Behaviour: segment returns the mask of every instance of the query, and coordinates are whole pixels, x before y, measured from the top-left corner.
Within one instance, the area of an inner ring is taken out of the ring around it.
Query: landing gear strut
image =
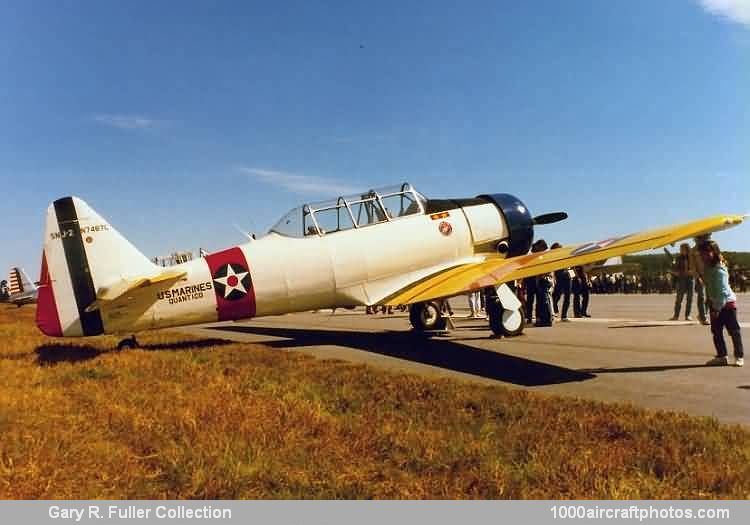
[[[117,350],[120,351],[126,349],[131,349],[138,348],[139,344],[136,339],[134,335],[129,338],[127,338],[120,341],[117,346]]]

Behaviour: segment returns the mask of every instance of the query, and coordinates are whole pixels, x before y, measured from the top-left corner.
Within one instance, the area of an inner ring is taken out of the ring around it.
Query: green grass
[[[556,498],[750,498],[750,432],[742,427],[721,425],[713,419],[570,399],[546,397],[524,391],[389,373],[340,361],[318,360],[304,354],[272,350],[258,345],[193,343],[166,332],[144,334],[138,339],[153,348],[113,353],[114,337],[75,341],[73,346],[45,347],[61,343],[38,334],[32,324],[33,308],[0,307],[0,498]]]

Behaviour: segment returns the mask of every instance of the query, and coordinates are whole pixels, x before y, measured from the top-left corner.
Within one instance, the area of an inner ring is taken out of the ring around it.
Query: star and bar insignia
[[[603,240],[595,242],[591,242],[580,246],[571,252],[571,256],[575,256],[580,255],[597,250],[606,248],[613,244],[626,238],[632,235],[623,235],[625,236],[616,237]]]
[[[238,264],[224,264],[214,273],[213,278],[217,293],[226,300],[233,301],[241,299],[246,296],[252,284],[250,274],[247,269]]]

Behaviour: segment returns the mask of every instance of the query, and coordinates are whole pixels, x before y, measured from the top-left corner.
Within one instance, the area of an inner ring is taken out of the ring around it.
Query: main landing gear
[[[484,290],[486,307],[489,320],[489,327],[496,336],[512,337],[520,335],[523,331],[525,326],[524,316],[522,310],[522,304],[511,289],[507,285],[503,284],[497,287]],[[429,301],[410,305],[409,312],[410,321],[415,332],[428,334],[437,333],[446,333],[447,327],[454,328],[451,317],[444,312],[442,301]]]
[[[417,303],[410,305],[409,310],[409,318],[413,328],[417,332],[442,332],[446,330],[447,323],[449,318],[443,315],[442,303],[437,301],[427,301],[429,302]]]
[[[117,346],[117,350],[120,351],[126,349],[131,349],[138,348],[139,344],[134,335],[129,338],[127,338],[120,341]]]

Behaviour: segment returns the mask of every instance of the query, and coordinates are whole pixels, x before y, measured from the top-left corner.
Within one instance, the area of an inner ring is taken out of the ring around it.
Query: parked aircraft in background
[[[46,335],[63,337],[129,334],[144,330],[191,324],[242,319],[316,309],[372,305],[410,305],[410,319],[415,331],[443,329],[447,320],[441,315],[441,300],[477,289],[488,290],[489,325],[497,335],[514,335],[524,330],[519,301],[506,284],[517,279],[634,252],[656,248],[687,238],[732,227],[744,221],[740,215],[721,215],[679,225],[536,253],[528,253],[533,241],[535,226],[565,219],[564,212],[533,217],[521,200],[509,194],[490,194],[458,199],[428,199],[407,184],[301,206],[286,213],[267,234],[251,242],[167,268],[156,266],[132,245],[80,198],[66,197],[55,201],[48,209],[36,323]],[[136,346],[135,337],[128,337],[119,346]]]
[[[37,302],[37,298],[38,290],[34,283],[30,280],[22,268],[14,267],[10,269],[8,282],[9,292],[8,302],[16,305],[19,307],[25,304],[33,304]]]

